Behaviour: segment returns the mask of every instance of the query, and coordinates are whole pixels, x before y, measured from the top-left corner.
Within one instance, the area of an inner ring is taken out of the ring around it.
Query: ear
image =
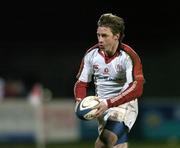
[[[120,36],[120,34],[116,34],[115,37],[116,40],[119,40]]]

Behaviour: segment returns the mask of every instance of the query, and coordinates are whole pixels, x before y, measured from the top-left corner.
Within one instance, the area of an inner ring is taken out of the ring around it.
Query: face
[[[110,28],[108,27],[98,27],[97,30],[97,36],[100,49],[101,49],[108,53],[113,52],[116,50],[115,47],[118,42],[119,38],[119,35],[113,35],[113,34]]]

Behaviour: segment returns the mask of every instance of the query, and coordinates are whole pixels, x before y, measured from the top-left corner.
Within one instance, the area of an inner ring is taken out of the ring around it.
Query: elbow
[[[141,80],[137,80],[137,92],[136,90],[137,94],[137,97],[141,97],[143,93],[144,89],[143,87],[144,83],[144,79],[139,79]]]
[[[137,97],[141,97],[143,93],[143,86],[142,86],[138,89],[137,93]]]

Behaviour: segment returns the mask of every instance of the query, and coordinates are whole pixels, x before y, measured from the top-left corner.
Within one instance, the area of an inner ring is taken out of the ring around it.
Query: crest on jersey
[[[109,73],[109,69],[106,67],[104,70],[103,74],[108,74]]]
[[[119,64],[117,64],[116,67],[117,72],[123,71],[122,70],[122,66]]]

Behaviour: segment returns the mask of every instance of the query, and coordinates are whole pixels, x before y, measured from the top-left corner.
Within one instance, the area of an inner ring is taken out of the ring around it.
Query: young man
[[[97,107],[98,111],[97,111],[96,115],[99,125],[98,129],[99,131],[99,135],[95,143],[95,148],[128,148],[127,139],[128,141],[128,134],[136,120],[138,112],[138,103],[137,99],[142,95],[143,91],[144,78],[143,74],[141,61],[139,57],[135,51],[129,46],[123,43],[122,42],[124,35],[124,28],[125,30],[124,20],[120,17],[117,16],[110,13],[102,14],[98,21],[97,26],[97,33],[98,43],[89,49],[84,56],[80,68],[79,72],[77,76],[78,79],[74,87],[74,91],[75,99],[77,102],[86,97],[87,95],[88,84],[90,83],[93,76],[94,80],[95,88],[96,95],[100,98],[101,102]]]

